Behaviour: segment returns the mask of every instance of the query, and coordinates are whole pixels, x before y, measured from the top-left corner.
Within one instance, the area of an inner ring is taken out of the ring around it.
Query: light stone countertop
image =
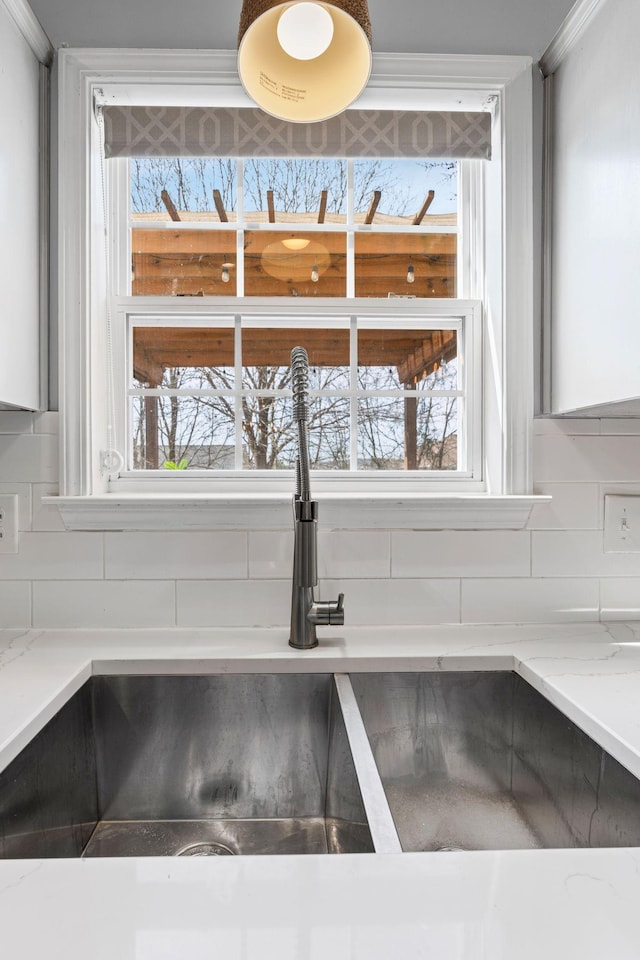
[[[384,960],[419,958],[437,960],[623,960],[640,957],[640,848],[368,855],[0,861],[0,939],[3,955],[18,960],[214,960]],[[92,673],[171,673],[514,669],[631,771],[640,777],[640,623],[352,628],[327,630],[317,650],[299,653],[288,648],[285,630],[234,629],[164,630],[0,630],[0,770],[10,762]]]

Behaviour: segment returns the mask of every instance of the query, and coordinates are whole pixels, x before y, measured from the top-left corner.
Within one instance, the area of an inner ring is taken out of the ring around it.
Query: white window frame
[[[326,493],[323,519],[332,526],[497,528],[524,526],[532,506],[531,443],[533,412],[533,221],[532,198],[532,61],[526,57],[472,57],[376,54],[371,80],[358,105],[365,109],[493,109],[493,160],[476,168],[474,189],[482,192],[488,215],[484,223],[464,223],[462,256],[469,259],[466,298],[481,301],[484,328],[482,366],[483,398],[483,490],[470,493],[416,491],[412,482],[402,482],[402,490]],[[204,493],[109,492],[110,479],[102,464],[108,413],[105,355],[107,345],[103,319],[106,294],[99,135],[92,114],[97,90],[108,103],[165,104],[177,98],[184,105],[215,102],[223,106],[251,105],[239,87],[233,51],[60,50],[59,97],[59,312],[61,407],[61,487],[57,502],[67,526],[79,529],[181,529],[186,524],[202,528],[287,526],[290,522],[290,492]],[[459,314],[461,301],[450,301]],[[429,302],[420,301],[423,316]]]
[[[405,329],[456,329],[460,354],[465,361],[458,373],[461,402],[469,407],[469,412],[463,419],[464,429],[459,438],[460,446],[468,448],[468,470],[456,474],[455,483],[460,491],[479,493],[485,489],[482,479],[481,306],[478,301],[449,300],[427,301],[418,299],[402,302],[401,310],[397,309],[398,301],[331,298],[315,298],[307,307],[288,301],[260,298],[217,298],[214,306],[205,298],[185,298],[178,312],[174,298],[163,297],[151,298],[119,298],[114,329],[114,344],[117,396],[123,399],[117,404],[116,449],[125,451],[131,441],[125,404],[130,383],[126,372],[131,370],[131,323],[158,326],[175,324],[218,325],[217,317],[230,326],[241,317],[250,323],[258,321],[275,326],[300,326],[301,312],[310,326],[339,327],[355,335],[354,319],[360,328]],[[375,492],[400,496],[410,491],[425,492],[425,471],[321,471],[312,471],[312,488],[314,495],[336,492],[365,493],[375,487]],[[205,495],[212,487],[211,471],[193,469],[183,472],[128,470],[125,456],[125,465],[109,482],[109,492],[192,492]],[[283,488],[290,493],[295,484],[294,471],[257,471],[244,469],[217,471],[214,480],[216,492],[228,494],[237,490],[279,493]],[[451,493],[451,471],[428,471],[430,492]],[[146,396],[167,394],[165,390],[145,391]],[[355,400],[359,391],[354,389],[347,394]],[[419,390],[411,395],[418,399],[425,394]]]

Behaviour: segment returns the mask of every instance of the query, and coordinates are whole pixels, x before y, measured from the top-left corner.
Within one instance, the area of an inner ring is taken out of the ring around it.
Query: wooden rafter
[[[220,191],[217,189],[213,189],[213,195],[214,203],[217,211],[220,222],[228,222],[228,218],[227,214],[222,198]]]
[[[274,223],[276,222],[274,202],[274,194],[273,190],[267,190],[267,195],[268,217],[270,223]]]
[[[318,215],[318,223],[322,225],[325,221],[326,210],[328,197],[328,190],[322,190],[321,194],[319,210]]]
[[[162,190],[161,194],[161,198],[172,220],[178,222],[181,220],[180,216],[170,196],[166,190]]]
[[[381,190],[375,190],[373,194],[372,200],[368,211],[366,215],[364,223],[366,224],[370,224],[372,223],[378,206],[381,198]]]
[[[433,201],[435,194],[434,190],[429,190],[429,191],[421,208],[412,221],[413,226],[420,225],[430,206]]]

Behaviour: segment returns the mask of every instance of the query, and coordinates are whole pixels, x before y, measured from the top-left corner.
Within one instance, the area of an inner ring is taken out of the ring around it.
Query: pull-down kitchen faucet
[[[309,365],[307,351],[298,345],[291,352],[291,364],[293,399],[293,417],[298,429],[298,455],[296,463],[296,491],[294,499],[294,545],[290,645],[299,649],[310,649],[317,646],[316,625],[342,625],[344,621],[344,594],[340,593],[337,601],[314,601],[314,591],[317,581],[317,525],[318,503],[311,499],[309,475],[310,469],[307,424],[309,412],[308,393]]]

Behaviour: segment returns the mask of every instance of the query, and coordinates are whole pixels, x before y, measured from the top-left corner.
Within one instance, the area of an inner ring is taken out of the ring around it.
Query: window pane
[[[244,396],[242,400],[243,422],[243,466],[248,469],[264,470],[279,469],[290,469],[295,465],[296,453],[296,437],[292,416],[292,403],[291,398],[255,396]]]
[[[455,233],[406,233],[358,232],[355,236],[355,293],[357,297],[386,297],[401,296],[424,297],[456,297],[457,237]]]
[[[310,367],[309,390],[349,389],[349,331],[345,329],[299,328],[276,328],[261,325],[244,328],[242,332],[243,388],[250,390],[282,390],[291,388],[290,373],[290,357],[293,346],[303,346],[307,351]]]
[[[310,404],[310,412],[308,430],[309,435],[310,463],[312,469],[335,470],[349,469],[350,463],[350,403],[346,397],[313,397]]]
[[[133,228],[132,233],[132,295],[137,296],[210,296],[215,295],[236,296],[236,233],[228,230],[150,229]]]
[[[237,163],[235,159],[223,158],[146,157],[130,159],[131,213],[134,219],[174,220],[176,215],[169,212],[172,206],[179,219],[185,221],[202,220],[216,222],[235,221],[237,206]]]
[[[360,389],[375,390],[404,389],[457,390],[457,336],[455,330],[395,330],[361,329],[358,333],[358,385]]]
[[[347,165],[346,160],[287,158],[283,159],[247,159],[244,163],[244,205],[246,222],[268,222],[270,207],[278,223],[346,223]]]
[[[344,297],[346,293],[346,235],[342,233],[298,231],[286,232],[253,230],[245,233],[245,295],[258,296]]]
[[[172,470],[203,469],[233,469],[235,452],[234,401],[228,397],[137,397],[132,397],[132,415],[133,469],[163,469]]]
[[[232,389],[234,385],[234,332],[232,327],[217,328],[209,327],[156,327],[138,326],[133,328],[133,386],[174,389]]]
[[[415,398],[395,399],[375,397],[368,397],[358,402],[358,468],[365,470],[457,470],[457,402],[455,398]]]
[[[354,161],[354,202],[356,223],[372,222],[376,224],[413,224],[417,218],[423,226],[438,224],[455,226],[457,210],[457,162],[444,160],[378,159],[364,159]],[[429,208],[422,213],[425,203]]]
[[[243,464],[247,469],[294,469],[298,452],[298,432],[292,416],[292,402],[290,398],[274,397],[246,396],[243,400]],[[311,399],[308,426],[310,468],[328,470],[349,469],[349,399],[337,397],[317,397]]]

